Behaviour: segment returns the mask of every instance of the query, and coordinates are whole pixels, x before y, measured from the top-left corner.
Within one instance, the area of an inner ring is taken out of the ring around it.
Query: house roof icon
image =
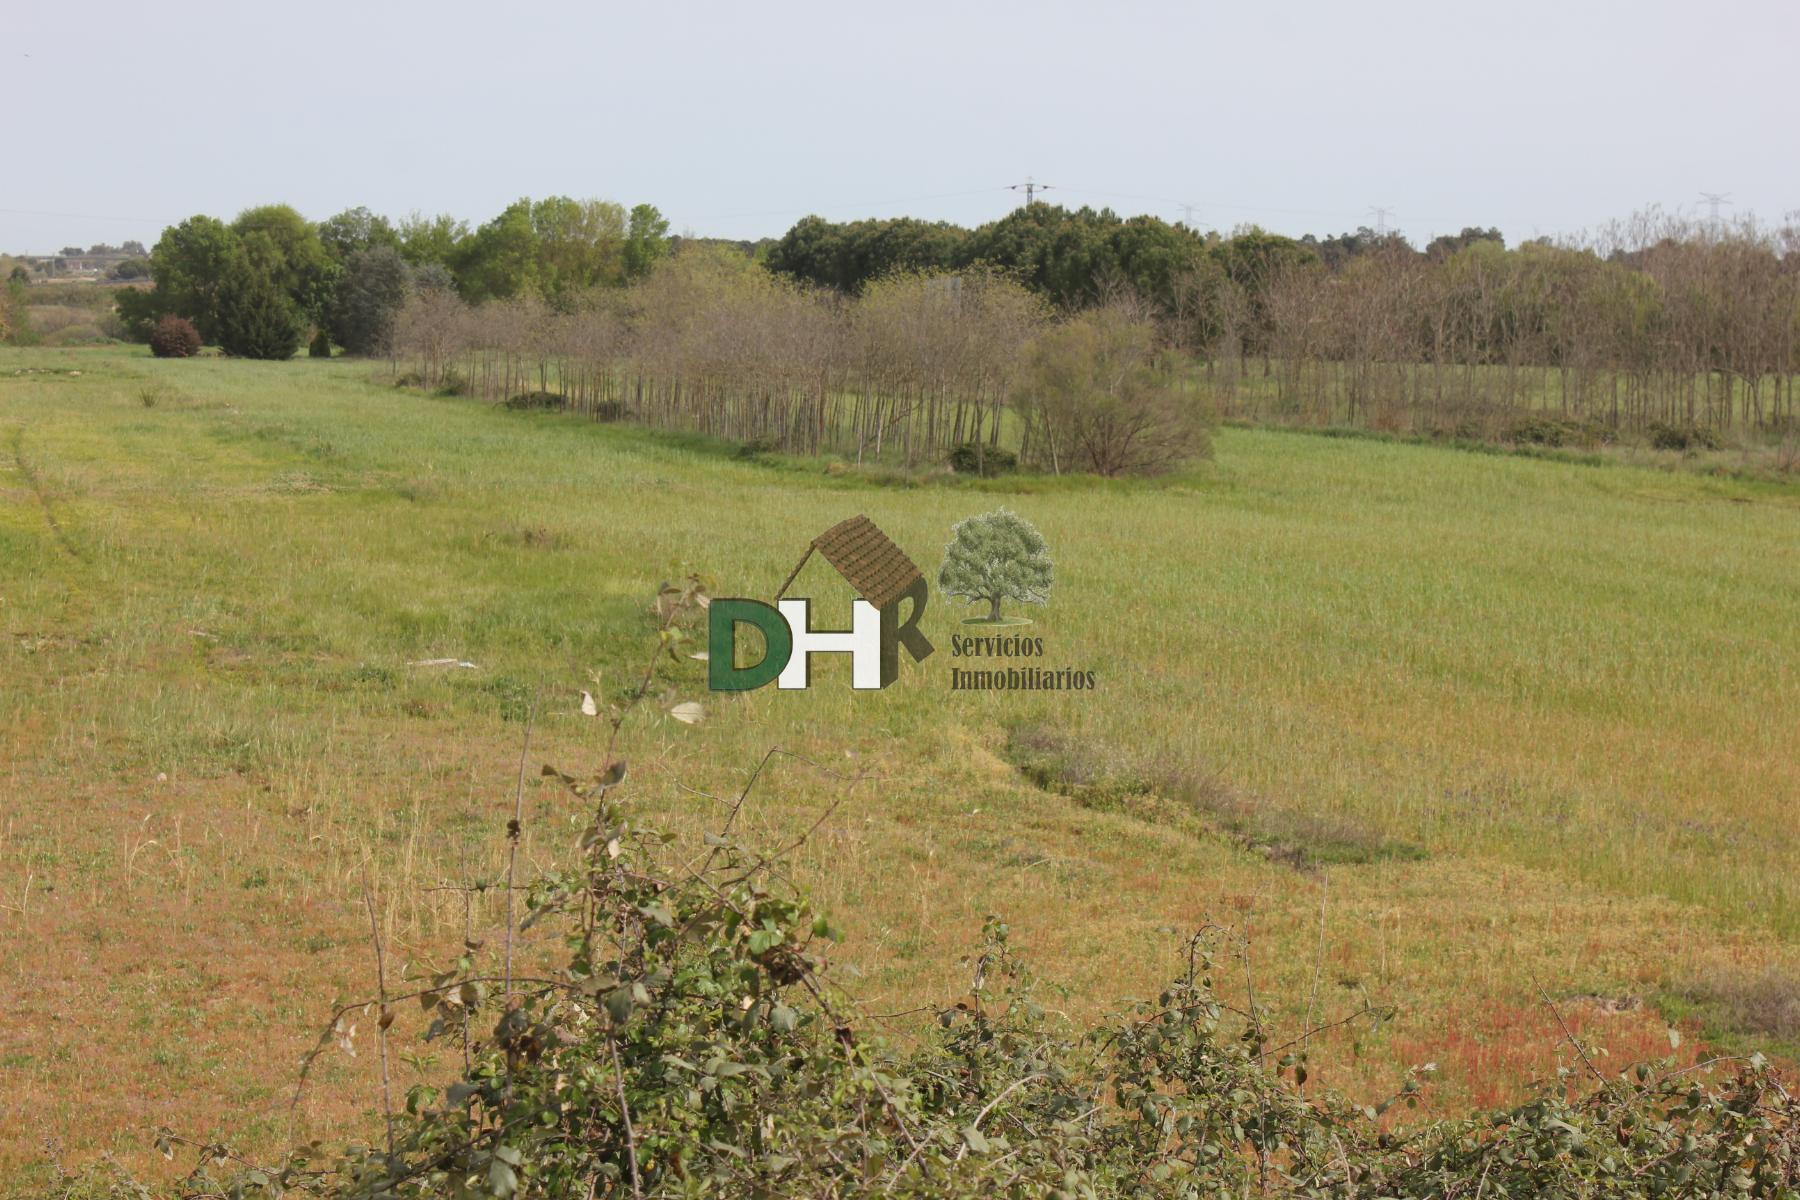
[[[813,539],[808,550],[777,594],[779,599],[816,549],[861,597],[878,609],[885,609],[910,591],[924,577],[919,567],[864,514],[840,522]]]

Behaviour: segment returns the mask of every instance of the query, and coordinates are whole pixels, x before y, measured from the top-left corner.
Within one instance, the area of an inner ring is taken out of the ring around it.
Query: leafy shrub
[[[1591,447],[1612,441],[1612,433],[1609,428],[1592,420],[1544,414],[1534,414],[1515,421],[1507,430],[1506,437],[1509,442],[1557,448],[1568,446]]]
[[[154,356],[160,358],[185,358],[197,354],[201,347],[201,337],[194,325],[184,318],[167,313],[157,321],[150,335],[149,344]]]
[[[972,442],[958,445],[950,452],[949,462],[955,473],[988,477],[1011,473],[1017,469],[1018,461],[1015,452],[996,446],[987,446]]]
[[[327,330],[319,329],[314,334],[308,345],[308,356],[315,358],[330,358],[332,354],[332,342]]]
[[[1719,450],[1724,448],[1724,441],[1719,431],[1707,426],[1653,422],[1646,429],[1651,446],[1655,449],[1684,452],[1702,450]]]
[[[505,401],[503,407],[513,410],[562,410],[565,406],[564,398],[558,393],[540,390],[516,394]]]
[[[435,395],[445,398],[467,396],[472,393],[472,384],[462,373],[454,369],[445,369],[441,376],[438,385],[434,390]]]

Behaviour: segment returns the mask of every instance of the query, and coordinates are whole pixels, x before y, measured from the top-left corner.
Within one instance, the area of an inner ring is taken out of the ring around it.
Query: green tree
[[[397,319],[410,291],[410,271],[397,250],[390,246],[377,245],[352,253],[345,263],[329,317],[330,338],[353,355],[384,355],[390,347]]]
[[[630,211],[623,255],[625,276],[629,281],[645,277],[663,257],[669,253],[669,223],[655,206],[640,203]]]
[[[318,235],[325,248],[334,260],[341,263],[347,261],[353,254],[378,246],[398,249],[401,243],[400,235],[385,216],[372,213],[368,208],[361,206],[345,210],[321,222],[318,227]]]
[[[32,330],[28,318],[26,300],[26,284],[16,277],[11,277],[0,291],[0,343],[19,346],[36,344],[36,336]]]
[[[621,283],[625,276],[624,250],[627,234],[627,218],[622,206],[614,202],[590,199],[579,201],[558,195],[530,204],[530,220],[535,239],[537,266],[535,281],[540,294],[552,303],[563,304],[575,293],[594,287]]]
[[[219,286],[219,318],[218,345],[230,356],[252,359],[283,360],[290,358],[300,346],[307,328],[307,317],[281,283],[270,272],[246,258],[239,261]]]
[[[1000,622],[1002,600],[1044,604],[1054,577],[1047,543],[1032,524],[1004,508],[957,522],[937,579],[946,594],[989,604],[989,622]]]
[[[470,236],[468,224],[445,213],[429,218],[415,212],[400,222],[397,230],[398,248],[408,263],[416,267],[430,263],[446,266],[452,262],[461,243]]]
[[[268,205],[244,210],[231,225],[251,265],[270,279],[308,319],[321,322],[329,306],[339,270],[320,237],[318,229],[288,205]]]
[[[134,336],[146,337],[156,318],[167,312],[191,320],[208,343],[218,343],[220,328],[219,288],[241,259],[243,251],[237,233],[217,219],[200,214],[165,229],[151,254],[151,272],[156,288],[140,300],[129,299],[122,291],[118,296],[121,317]]]
[[[522,198],[457,244],[448,264],[456,278],[458,291],[470,302],[510,298],[536,289],[538,275],[538,235],[532,219],[532,201]]]

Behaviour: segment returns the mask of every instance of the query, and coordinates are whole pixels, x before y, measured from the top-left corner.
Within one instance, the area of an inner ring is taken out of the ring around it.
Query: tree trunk
[[[997,622],[1001,620],[1001,597],[996,595],[989,598],[990,604],[990,621]]]

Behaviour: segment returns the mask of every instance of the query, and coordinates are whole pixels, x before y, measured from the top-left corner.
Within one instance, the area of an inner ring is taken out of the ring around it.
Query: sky
[[[1418,243],[1468,225],[1499,226],[1510,239],[1577,234],[1650,206],[1698,214],[1703,191],[1730,195],[1725,213],[1777,220],[1800,207],[1800,106],[1791,57],[1800,40],[1797,0],[1634,1],[1532,0],[1477,4],[1457,0],[1165,2],[693,2],[309,0],[309,4],[5,0],[0,7],[0,252],[49,253],[65,245],[155,240],[163,227],[200,211],[227,218],[250,205],[285,201],[315,220],[359,204],[390,215],[448,212],[478,224],[521,196],[569,195],[657,205],[679,233],[740,238],[776,236],[809,212],[833,219],[909,215],[974,225],[1003,215],[1023,198],[1007,187],[1031,178],[1052,184],[1047,201],[1153,214],[1220,231],[1250,223],[1291,235],[1333,233],[1384,220]]]

